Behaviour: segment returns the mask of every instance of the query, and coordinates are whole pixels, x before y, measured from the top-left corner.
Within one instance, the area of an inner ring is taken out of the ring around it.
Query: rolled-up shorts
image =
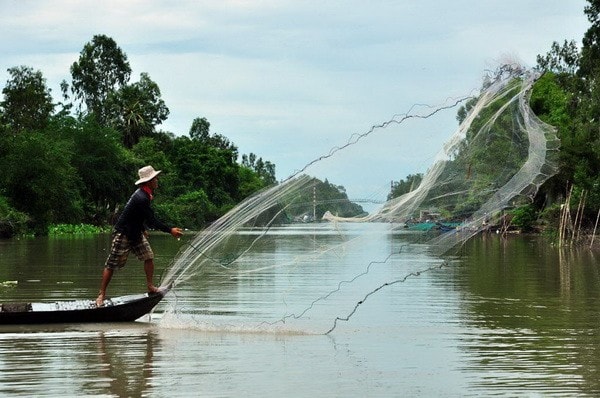
[[[142,234],[141,240],[132,245],[124,233],[116,232],[113,235],[110,253],[105,264],[105,268],[113,269],[121,268],[125,266],[128,256],[130,251],[134,253],[140,261],[146,261],[154,258],[154,254],[146,237]]]

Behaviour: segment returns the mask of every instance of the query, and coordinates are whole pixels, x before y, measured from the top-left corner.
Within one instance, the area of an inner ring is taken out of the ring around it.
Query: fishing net
[[[339,320],[348,320],[367,299],[387,286],[402,282],[423,272],[447,266],[454,250],[474,235],[500,229],[511,209],[531,202],[540,185],[556,172],[556,157],[559,145],[554,129],[537,118],[528,105],[529,95],[537,75],[517,65],[504,65],[485,77],[480,94],[455,100],[437,107],[416,106],[408,112],[353,136],[344,144],[309,162],[285,180],[248,198],[192,239],[179,254],[164,275],[162,285],[173,285],[175,294],[168,296],[171,304],[163,319],[177,319],[214,328],[234,328],[307,330],[330,333]],[[437,120],[441,114],[459,111],[460,124],[439,151],[433,146],[448,127],[448,122]],[[387,200],[392,180],[399,181],[408,175],[412,176],[410,187],[393,199]],[[242,303],[260,303],[246,308]]]

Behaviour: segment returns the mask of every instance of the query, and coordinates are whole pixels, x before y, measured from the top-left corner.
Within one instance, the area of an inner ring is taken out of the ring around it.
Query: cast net
[[[340,320],[348,320],[365,300],[386,287],[422,273],[449,265],[453,254],[467,240],[477,234],[501,229],[511,209],[531,202],[540,185],[556,172],[556,157],[559,145],[554,129],[537,118],[528,105],[529,94],[538,75],[517,65],[504,65],[485,77],[479,95],[451,100],[437,107],[415,106],[410,111],[353,136],[344,144],[313,160],[283,181],[250,197],[191,239],[164,274],[162,285],[173,285],[175,294],[167,296],[171,304],[163,316],[166,323],[217,329],[308,331],[330,333]],[[449,124],[438,119],[441,114],[458,111],[460,124],[439,151],[434,147]],[[397,196],[389,199],[394,188]],[[372,206],[367,213],[362,206]]]

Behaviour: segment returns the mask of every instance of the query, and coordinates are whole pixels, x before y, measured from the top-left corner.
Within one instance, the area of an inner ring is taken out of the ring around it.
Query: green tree
[[[239,193],[241,198],[245,198],[260,190],[265,187],[264,181],[260,177],[258,174],[249,168],[242,165],[239,169]]]
[[[78,187],[80,180],[75,170],[70,163],[73,151],[69,143],[43,132],[26,132],[6,141],[7,147],[7,154],[0,159],[0,182],[11,206],[18,211],[25,213],[31,218],[29,226],[36,234],[46,234],[48,225],[55,222],[79,222],[83,215]]]
[[[253,152],[248,155],[242,155],[242,166],[254,171],[259,177],[262,181],[264,186],[272,185],[276,183],[275,165],[269,161],[263,161],[262,157],[257,157]]]
[[[135,176],[138,165],[132,154],[121,145],[119,132],[111,128],[100,126],[93,117],[87,117],[80,120],[76,120],[70,117],[53,120],[52,128],[61,138],[70,143],[74,155],[70,163],[81,181],[79,187],[84,213],[84,221],[94,224],[103,224],[108,222],[118,207],[124,203],[131,193],[132,187],[131,176]]]
[[[536,68],[543,71],[551,71],[556,73],[573,74],[578,70],[581,55],[575,41],[574,40],[568,41],[566,39],[562,45],[555,41],[552,45],[550,52],[543,56],[538,54],[537,59],[537,64]]]
[[[155,206],[157,212],[163,219],[167,219],[175,224],[184,226],[191,229],[200,229],[206,226],[209,222],[214,220],[221,215],[217,210],[204,191],[202,189],[185,193],[166,203]]]
[[[51,91],[46,84],[46,80],[40,71],[34,71],[31,67],[23,66],[19,66],[8,69],[10,77],[2,91],[3,95],[3,100],[0,104],[3,110],[2,114],[4,121],[15,134],[24,130],[41,130],[46,126],[55,107],[52,102]]]
[[[578,73],[580,76],[590,78],[595,78],[598,74],[600,66],[600,0],[588,0],[588,5],[583,9],[591,25],[586,32],[582,40],[582,47]]]
[[[151,80],[147,73],[141,73],[140,81],[129,85],[125,85],[116,91],[109,93],[106,103],[109,122],[112,126],[122,132],[124,145],[128,148],[130,148],[137,144],[142,137],[150,135],[155,132],[156,126],[160,124],[168,118],[169,110],[161,98],[160,90],[157,84]]]
[[[208,195],[209,199],[216,207],[224,210],[232,206],[239,199],[239,176],[238,172],[239,166],[235,163],[234,158],[230,150],[220,148],[209,145],[198,140],[192,140],[186,137],[179,137],[175,139],[168,155],[179,177],[181,191],[186,192],[201,189]]]
[[[210,132],[210,124],[205,117],[200,118],[199,117],[194,119],[190,128],[189,132],[190,138],[202,141],[207,141],[210,135],[209,130]]]
[[[547,181],[540,189],[537,200],[543,204],[551,204],[559,200],[564,194],[568,181],[573,182],[574,168],[577,164],[580,156],[589,156],[580,151],[590,151],[590,146],[576,143],[578,134],[574,134],[574,130],[577,128],[574,122],[577,106],[574,105],[578,100],[573,92],[569,89],[573,84],[568,82],[568,80],[580,79],[566,72],[558,73],[548,71],[539,78],[532,90],[530,100],[530,105],[535,114],[543,121],[557,128],[557,134],[561,141],[561,149],[559,153],[559,171],[557,175]]]
[[[205,145],[210,146],[227,151],[229,151],[232,157],[232,161],[237,161],[238,153],[238,148],[226,137],[220,134],[213,134],[211,137],[210,130],[210,123],[205,117],[199,118],[200,117],[194,119],[190,128],[189,134],[191,139],[200,142]]]
[[[154,166],[156,170],[162,170],[159,187],[160,193],[156,198],[157,203],[174,200],[178,196],[190,189],[180,182],[177,171],[167,154],[174,138],[165,136],[156,135],[152,137],[144,137],[140,139],[139,143],[134,146],[131,151],[135,157],[137,164],[137,168],[150,164]]]
[[[159,87],[146,73],[142,73],[138,82],[129,85],[131,70],[125,54],[110,37],[97,34],[83,49],[78,60],[71,67],[72,87],[62,81],[63,102],[54,105],[41,73],[26,67],[10,68],[12,78],[3,91],[4,101],[0,103],[0,233],[4,237],[20,229],[5,226],[23,226],[26,222],[28,230],[45,235],[49,224],[82,223],[106,224],[130,195],[137,169],[149,163],[165,171],[161,180],[161,195],[157,196],[156,210],[166,219],[181,220],[185,226],[200,227],[220,216],[245,197],[275,181],[275,165],[253,155],[252,168],[237,164],[238,152],[236,145],[223,135],[210,133],[210,124],[206,118],[195,119],[190,130],[190,137],[177,137],[171,133],[157,130],[157,126],[167,118],[169,111],[161,97]],[[71,115],[69,88],[81,105],[76,115]],[[53,114],[56,107],[63,109]]]
[[[346,193],[344,187],[329,183],[327,179],[323,181],[313,178],[312,183],[302,190],[294,193],[293,197],[289,198],[289,203],[285,203],[287,219],[302,218],[307,218],[312,219],[313,213],[318,221],[327,211],[334,215],[342,217],[352,217],[366,214],[360,205],[350,202]]]
[[[585,33],[582,42],[581,52],[577,54],[574,43],[567,49],[566,42],[561,51],[554,45],[550,53],[556,58],[562,59],[569,68],[553,67],[556,62],[545,69],[555,72],[545,80],[541,78],[536,85],[536,91],[544,90],[543,94],[535,97],[535,90],[532,96],[532,107],[543,120],[557,127],[561,141],[560,164],[560,173],[547,183],[543,190],[550,191],[558,200],[568,190],[567,185],[574,184],[572,203],[577,203],[579,194],[584,191],[588,194],[587,208],[594,212],[600,205],[600,130],[600,88],[598,84],[600,80],[600,0],[589,0],[584,11],[591,25]],[[589,214],[590,218],[596,215]]]
[[[398,181],[393,181],[391,187],[391,191],[388,195],[388,200],[395,198],[412,191],[418,187],[422,180],[423,176],[420,172],[417,174],[409,174],[405,179]]]
[[[0,238],[10,238],[15,235],[26,232],[26,226],[29,221],[29,216],[23,212],[19,212],[9,205],[7,197],[0,196]]]
[[[95,35],[90,42],[86,43],[77,62],[73,63],[71,67],[72,83],[72,90],[76,98],[84,103],[88,112],[93,113],[99,122],[104,123],[107,117],[106,101],[109,95],[128,83],[131,73],[131,69],[126,55],[120,48],[113,39],[104,35]]]

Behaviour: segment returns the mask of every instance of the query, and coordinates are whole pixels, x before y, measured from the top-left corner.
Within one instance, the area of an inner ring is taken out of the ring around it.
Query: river
[[[304,251],[318,252],[322,239],[336,239],[335,227],[329,224],[303,224],[274,230],[269,244],[253,247],[244,260],[256,265],[253,272],[233,275],[215,270],[204,270],[175,288],[150,317],[126,324],[0,326],[0,395],[11,396],[204,397],[354,397],[563,396],[596,396],[600,393],[599,270],[595,252],[588,250],[558,250],[539,237],[487,235],[470,240],[447,259],[432,258],[406,244],[407,236],[384,225],[345,225],[347,237],[362,229],[382,230],[365,240],[352,241],[343,252],[311,257],[314,261],[279,267]],[[43,301],[96,297],[108,245],[109,235],[87,237],[16,239],[0,241],[0,301]],[[144,278],[141,264],[132,257],[125,268],[116,273],[109,288],[109,296],[143,292]],[[150,236],[157,258],[157,281],[190,237],[177,241],[163,234]],[[402,251],[402,258],[388,255]]]

